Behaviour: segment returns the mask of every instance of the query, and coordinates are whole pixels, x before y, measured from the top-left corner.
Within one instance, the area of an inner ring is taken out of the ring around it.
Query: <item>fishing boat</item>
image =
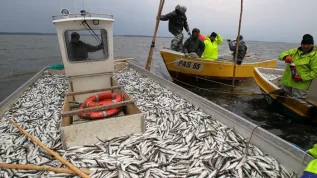
[[[266,102],[273,106],[280,112],[288,117],[293,118],[298,120],[307,119],[311,120],[315,122],[317,121],[316,98],[316,88],[317,80],[315,79],[312,83],[308,91],[307,100],[305,101],[296,99],[292,97],[288,96],[279,96],[277,92],[281,90],[280,85],[280,81],[284,72],[284,69],[277,69],[257,67],[254,70],[254,78],[257,84],[260,88],[265,97]]]
[[[196,79],[202,78],[220,80],[232,80],[233,77],[234,65],[232,61],[232,56],[224,55],[226,56],[220,56],[218,60],[216,61],[207,60],[199,58],[185,57],[183,53],[170,50],[171,49],[164,49],[160,51],[160,52],[167,69],[172,78],[185,81],[191,79]],[[237,65],[236,70],[235,76],[236,80],[241,80],[253,77],[253,71],[254,67],[260,67],[275,68],[277,64],[277,59],[266,59],[255,56],[250,56],[246,57],[241,65]]]
[[[19,176],[55,176],[63,177],[69,174],[76,174],[83,177],[94,176],[100,176],[109,177],[114,176],[149,177],[153,174],[159,177],[184,177],[188,176],[228,174],[232,176],[243,176],[243,174],[255,177],[264,174],[269,177],[279,175],[287,177],[294,175],[301,175],[305,167],[313,158],[303,151],[284,140],[243,118],[202,97],[195,94],[130,62],[113,62],[113,16],[103,14],[82,13],[78,14],[64,14],[53,17],[65,69],[55,70],[46,67],[34,76],[0,103],[1,127],[0,131],[1,147],[1,162],[25,164],[13,166],[0,164],[0,173],[8,177]],[[78,32],[84,31],[84,35],[92,30],[91,36],[98,42],[99,56],[91,54],[83,60],[73,60],[72,52],[68,48],[72,40],[78,41]],[[44,154],[41,149],[16,130],[7,119],[13,119],[28,132],[50,148],[64,156],[58,159],[72,170],[66,170],[67,174],[58,174],[42,170],[58,171],[66,171],[57,167],[62,167],[61,163]],[[89,108],[70,106],[76,103],[81,106],[84,101],[95,102],[89,97],[98,98],[104,91],[120,93],[124,100],[110,104]],[[199,161],[203,157],[214,165],[212,153],[217,155],[217,160],[229,160],[219,168],[211,170],[203,167],[204,163]],[[84,113],[100,111],[105,114],[103,119],[82,119],[78,116]],[[264,162],[261,168],[253,168],[248,165],[242,169],[247,160],[251,156],[258,162]],[[120,107],[122,112],[109,117],[103,112],[110,108]],[[225,158],[225,153],[237,148],[242,149]],[[53,166],[56,168],[27,166],[26,163],[38,165]],[[230,166],[231,157],[235,158],[237,163]],[[240,145],[232,147],[225,142],[229,139],[230,143]],[[16,168],[40,170],[39,171],[27,170],[22,171]],[[184,165],[185,172],[178,170]],[[76,167],[90,169],[86,170],[75,169]],[[195,168],[199,166],[195,172],[190,166]],[[211,150],[220,149],[219,153]],[[259,171],[269,169],[264,172]],[[244,154],[245,150],[249,153]]]

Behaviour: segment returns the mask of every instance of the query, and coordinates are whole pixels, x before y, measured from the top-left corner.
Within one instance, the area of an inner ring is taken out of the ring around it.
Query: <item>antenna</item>
[[[74,15],[77,11],[76,10],[76,5],[75,0],[73,0],[74,6]]]
[[[88,11],[90,14],[90,10],[91,0],[88,0]]]
[[[85,10],[85,0],[83,0],[83,10]]]

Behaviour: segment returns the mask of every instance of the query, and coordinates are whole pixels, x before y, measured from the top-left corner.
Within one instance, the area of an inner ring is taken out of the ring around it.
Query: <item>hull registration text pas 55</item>
[[[200,71],[203,69],[204,64],[199,62],[187,60],[179,59],[176,60],[178,61],[174,63],[175,67],[182,69],[186,69]]]

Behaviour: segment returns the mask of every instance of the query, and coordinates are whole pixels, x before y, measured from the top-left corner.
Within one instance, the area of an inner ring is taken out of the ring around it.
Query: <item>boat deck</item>
[[[141,69],[135,66],[130,67],[118,72],[114,76],[132,98],[136,100],[137,104],[145,114],[146,130],[143,134],[138,134],[106,140],[96,144],[70,148],[64,151],[60,146],[60,134],[57,130],[57,123],[60,122],[56,116],[56,111],[61,111],[61,101],[62,92],[66,91],[66,82],[63,76],[59,77],[55,76],[56,80],[49,79],[40,83],[35,80],[35,85],[30,87],[43,94],[42,99],[46,96],[44,106],[49,110],[39,113],[45,116],[46,120],[24,116],[30,115],[30,106],[24,104],[23,112],[19,112],[19,103],[14,105],[15,112],[20,114],[21,124],[37,137],[43,142],[49,145],[74,165],[81,168],[88,168],[93,171],[91,175],[109,177],[124,174],[145,177],[150,176],[166,177],[170,176],[185,177],[194,177],[211,174],[237,177],[241,172],[242,166],[246,177],[272,177],[280,175],[288,178],[293,170],[298,169],[305,153],[291,146],[286,142],[255,125],[207,100]],[[10,163],[29,163],[38,165],[61,166],[58,162],[42,153],[39,147],[34,145],[10,125],[6,119],[2,118],[1,133],[0,138],[7,141],[2,143],[1,148],[9,151],[0,153],[3,162]],[[56,90],[56,106],[54,107],[50,97],[50,89],[45,94],[40,89],[45,83],[52,85],[60,85],[60,90]],[[21,176],[27,174],[31,176],[43,176],[47,175],[58,176],[56,173],[40,171],[16,171],[14,175]],[[267,164],[267,170],[259,169],[264,171],[257,172],[246,163],[246,159]],[[32,154],[26,157],[27,153],[23,147],[15,147],[12,143],[27,145],[31,145]],[[53,108],[55,108],[53,121],[49,118]],[[239,162],[238,166],[229,166],[234,160]],[[32,90],[27,90],[26,95],[32,98]],[[5,115],[9,117],[12,112],[8,111]],[[265,154],[272,154],[277,160]],[[260,145],[264,153],[255,145]],[[287,170],[277,162],[282,162]],[[275,170],[277,165],[279,172],[269,171]],[[12,176],[10,172],[0,172]],[[307,156],[305,163],[311,159]],[[187,101],[181,97],[186,96]],[[101,171],[95,169],[105,168]],[[205,165],[209,161],[210,166]],[[36,124],[39,120],[41,125]]]

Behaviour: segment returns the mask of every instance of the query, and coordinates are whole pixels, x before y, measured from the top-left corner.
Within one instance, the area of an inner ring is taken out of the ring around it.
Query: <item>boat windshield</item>
[[[65,40],[67,51],[68,60],[73,62],[82,61],[88,61],[86,60],[92,61],[105,60],[109,57],[108,56],[107,31],[105,29],[102,29],[98,30],[71,30],[65,31],[64,36],[65,34]]]

